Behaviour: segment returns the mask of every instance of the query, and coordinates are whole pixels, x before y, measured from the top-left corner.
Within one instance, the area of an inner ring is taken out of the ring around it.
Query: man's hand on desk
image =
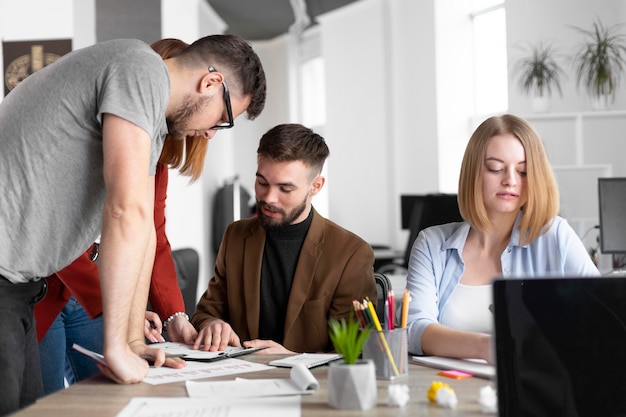
[[[193,349],[200,349],[204,351],[224,351],[228,346],[241,347],[240,337],[235,333],[230,325],[219,318],[208,323],[199,331],[198,336],[193,344]]]
[[[140,382],[144,379],[148,371],[148,363],[132,350],[128,344],[124,343],[120,348],[113,348],[105,346],[104,359],[107,365],[97,363],[98,368],[105,376],[114,381],[121,384],[132,384]]]
[[[289,350],[280,344],[276,342],[271,340],[267,340],[255,339],[256,340],[247,341],[242,344],[246,348],[258,348],[262,347],[266,349],[264,349],[259,351],[258,353],[263,354],[292,354],[296,353]]]

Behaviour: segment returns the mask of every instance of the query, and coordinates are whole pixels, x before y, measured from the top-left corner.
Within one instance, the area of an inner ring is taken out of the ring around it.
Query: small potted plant
[[[591,30],[587,30],[577,27],[573,27],[585,36],[585,41],[580,45],[579,50],[574,59],[578,86],[584,85],[586,90],[592,101],[592,108],[597,109],[603,109],[609,107],[613,102],[626,66],[626,38],[624,34],[616,33],[621,24],[606,28],[600,21],[595,21]]]
[[[563,70],[556,60],[556,52],[550,44],[540,42],[540,43],[528,45],[527,55],[519,59],[515,64],[513,69],[514,73],[518,75],[518,86],[522,93],[531,96],[533,111],[540,112],[544,112],[549,110],[550,98],[554,88],[558,91],[560,96],[562,96],[562,91],[560,82],[564,74]]]
[[[359,360],[364,345],[370,335],[372,330],[368,328],[361,329],[359,324],[351,314],[350,319],[332,319],[328,322],[330,327],[329,336],[336,352],[342,354],[343,360],[330,363],[328,382],[328,390],[329,394],[328,401],[330,406],[340,409],[356,409],[365,410],[374,407],[377,401],[377,394],[376,379],[374,363],[370,360]]]

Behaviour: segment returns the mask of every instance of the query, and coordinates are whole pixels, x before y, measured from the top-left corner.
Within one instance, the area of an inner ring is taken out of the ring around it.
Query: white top
[[[452,294],[449,301],[442,312],[440,323],[445,326],[460,330],[472,332],[493,333],[493,315],[489,308],[492,303],[492,285],[467,285],[459,283]]]

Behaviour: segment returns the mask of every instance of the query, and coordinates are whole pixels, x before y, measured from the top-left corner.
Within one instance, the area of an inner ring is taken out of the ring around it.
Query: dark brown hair
[[[250,96],[251,100],[246,112],[248,119],[253,120],[261,113],[265,105],[266,93],[266,83],[265,74],[260,59],[249,44],[240,37],[233,35],[210,35],[197,40],[179,54],[178,59],[181,65],[193,68],[213,66],[216,70],[224,74],[231,94],[241,98]]]
[[[265,157],[277,162],[294,161],[302,161],[305,165],[311,169],[311,179],[320,174],[326,159],[329,155],[329,149],[323,137],[315,133],[310,129],[298,124],[282,124],[274,127],[264,134],[261,139],[257,151],[258,158]]]

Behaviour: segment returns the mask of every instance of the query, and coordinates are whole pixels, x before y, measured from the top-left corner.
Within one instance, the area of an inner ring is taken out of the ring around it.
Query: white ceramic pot
[[[610,109],[612,102],[611,96],[607,94],[597,96],[593,96],[590,98],[591,104],[592,109],[596,111],[601,111]]]
[[[549,111],[551,102],[550,97],[546,96],[535,95],[531,97],[531,108],[534,113],[545,113]]]
[[[375,406],[377,402],[377,392],[375,368],[374,363],[370,360],[362,360],[354,364],[348,365],[341,361],[337,361],[329,363],[328,390],[328,402],[330,406],[339,409],[366,410]]]

